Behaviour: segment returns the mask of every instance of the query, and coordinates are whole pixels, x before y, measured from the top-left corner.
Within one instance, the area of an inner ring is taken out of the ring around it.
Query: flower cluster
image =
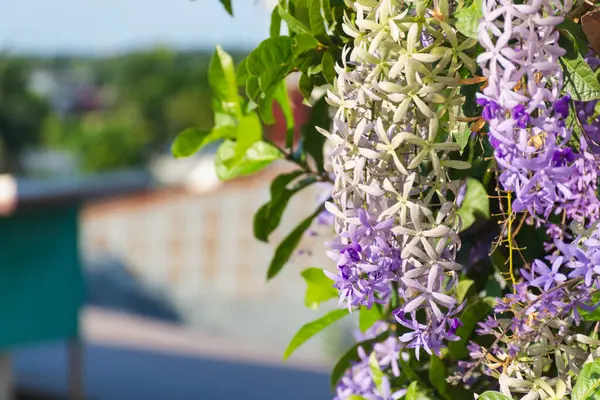
[[[478,29],[479,40],[485,51],[477,59],[488,82],[477,102],[484,108],[482,116],[488,121],[490,143],[494,148],[496,161],[502,172],[499,179],[504,188],[515,193],[513,208],[517,212],[527,210],[533,215],[549,216],[556,204],[574,198],[567,184],[572,170],[572,160],[565,156],[571,149],[567,146],[572,133],[565,125],[565,120],[568,115],[570,98],[559,96],[564,81],[558,58],[566,52],[558,44],[559,33],[555,26],[562,22],[572,2],[529,0],[521,4],[506,1],[486,0],[483,7],[484,19]]]
[[[353,395],[372,400],[395,400],[404,396],[406,390],[392,391],[388,375],[395,377],[400,377],[400,369],[398,363],[399,357],[406,357],[406,353],[401,353],[402,345],[397,338],[390,336],[385,341],[374,344],[372,354],[367,354],[362,347],[358,348],[359,360],[353,364],[341,379],[336,388],[336,396],[333,400],[344,400]],[[363,334],[361,333],[355,335],[358,341],[373,339],[390,329],[386,322],[377,322]]]
[[[493,345],[486,349],[474,343],[468,345],[473,361],[462,365],[468,368],[482,363],[485,373],[499,379],[501,390],[510,397],[514,393],[527,393],[526,399],[548,398],[562,398],[571,391],[573,378],[570,372],[577,373],[589,358],[597,358],[600,341],[578,331],[582,318],[581,312],[591,312],[597,307],[593,296],[597,294],[600,281],[600,229],[595,226],[568,243],[557,241],[556,246],[560,251],[547,257],[547,262],[535,259],[530,271],[521,271],[525,281],[515,286],[515,293],[500,300],[495,307],[496,315],[480,323],[478,333],[484,335],[493,335],[496,339]],[[550,370],[553,376],[547,376]]]
[[[411,330],[400,338],[408,347],[438,353],[444,340],[457,340],[453,333],[460,323],[455,317],[459,306],[453,295],[460,265],[454,260],[461,241],[458,237],[459,221],[456,215],[456,203],[460,182],[449,177],[449,169],[469,168],[469,163],[451,159],[450,155],[461,148],[451,137],[458,111],[464,99],[460,94],[459,69],[463,67],[474,72],[476,65],[468,52],[477,44],[475,39],[459,39],[457,31],[447,23],[447,4],[435,13],[422,2],[401,2],[394,0],[384,0],[377,2],[358,2],[354,4],[356,15],[355,21],[346,20],[343,30],[354,39],[354,47],[343,55],[343,65],[336,67],[337,77],[328,95],[328,102],[337,108],[331,132],[320,130],[334,145],[329,167],[335,178],[333,201],[325,206],[336,218],[335,227],[340,239],[331,245],[330,256],[337,262],[338,274],[330,274],[340,292],[340,299],[347,307],[360,306],[370,307],[377,302],[387,302],[391,295],[399,298],[399,305],[395,312],[398,322]],[[424,317],[417,319],[418,310]]]

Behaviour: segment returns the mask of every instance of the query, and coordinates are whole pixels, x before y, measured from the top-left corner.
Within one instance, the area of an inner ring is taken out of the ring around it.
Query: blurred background
[[[239,61],[267,35],[273,0],[233,0],[234,18],[230,17],[217,0],[32,0],[26,1],[0,0],[0,261],[0,399],[184,400],[189,399],[331,399],[327,374],[334,360],[352,341],[347,325],[335,325],[301,349],[287,362],[282,362],[282,353],[299,326],[324,314],[304,307],[304,284],[299,272],[308,266],[327,267],[323,246],[327,233],[303,239],[302,249],[275,282],[266,283],[266,270],[276,243],[315,207],[325,188],[313,187],[294,198],[271,244],[260,243],[252,237],[252,216],[267,199],[270,180],[288,167],[278,162],[259,174],[222,183],[217,180],[212,166],[214,146],[191,158],[176,160],[169,153],[175,135],[186,127],[210,128],[213,122],[207,72],[211,52],[218,43]],[[288,82],[297,126],[306,121],[307,111],[293,81]],[[280,114],[276,124],[266,128],[273,141],[283,139],[286,127]]]

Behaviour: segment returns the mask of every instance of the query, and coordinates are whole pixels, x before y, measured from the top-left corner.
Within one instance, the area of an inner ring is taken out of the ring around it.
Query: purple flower
[[[559,272],[560,269],[563,265],[563,257],[557,257],[552,263],[551,270],[546,264],[540,260],[535,260],[532,267],[532,276],[538,276],[529,283],[532,285],[547,291],[554,286],[567,280],[567,278],[564,274]]]
[[[482,116],[486,121],[492,120],[496,115],[500,109],[500,106],[494,101],[479,97],[476,102],[483,107]]]
[[[525,107],[521,104],[515,106],[512,111],[512,117],[516,122],[517,120],[517,126],[518,126],[523,129],[527,128],[528,122],[529,124],[530,115],[525,111]]]
[[[569,106],[571,99],[570,95],[565,95],[554,102],[554,110],[557,115],[564,119],[568,118],[569,112]]]

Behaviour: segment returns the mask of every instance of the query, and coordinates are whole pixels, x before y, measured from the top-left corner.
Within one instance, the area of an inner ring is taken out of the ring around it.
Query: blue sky
[[[42,53],[46,54],[65,53],[105,54],[158,45],[169,45],[182,48],[197,47],[211,48],[220,43],[226,48],[251,48],[267,36],[270,17],[268,7],[261,3],[270,0],[233,0],[235,18],[231,18],[223,9],[218,0],[4,0],[0,0],[0,51],[18,53]]]

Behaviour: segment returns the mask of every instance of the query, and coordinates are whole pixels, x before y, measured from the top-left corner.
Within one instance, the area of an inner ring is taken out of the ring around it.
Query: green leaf
[[[293,112],[287,88],[286,80],[282,80],[278,86],[274,93],[274,99],[279,105],[284,116],[286,123],[286,148],[290,149],[293,147],[295,124]]]
[[[428,372],[429,376],[429,380],[431,384],[442,397],[447,400],[452,400],[465,398],[465,399],[469,397],[470,393],[461,387],[448,384],[446,380],[448,376],[448,372],[443,360],[433,354],[430,358],[430,364]]]
[[[323,96],[312,108],[308,124],[304,124],[302,140],[304,150],[313,158],[319,171],[324,171],[324,161],[323,148],[326,138],[314,128],[317,126],[325,129],[329,129],[329,125],[331,120],[329,116],[329,106]]]
[[[596,360],[585,365],[583,367],[577,378],[576,384],[573,388],[571,395],[571,400],[600,400],[600,359],[596,359]]]
[[[287,0],[288,6],[287,11],[292,15],[306,27],[310,27],[310,12],[309,8],[310,4],[310,0]]]
[[[318,268],[309,268],[304,270],[301,274],[307,284],[307,288],[305,296],[305,305],[312,309],[317,309],[320,304],[333,298],[338,298],[338,290],[333,287],[334,282],[324,274],[323,270]]]
[[[482,0],[474,0],[470,6],[462,8],[456,12],[456,26],[457,30],[467,37],[476,39],[478,38],[477,33],[479,23],[482,17],[483,17]]]
[[[239,121],[237,129],[236,142],[236,156],[241,158],[245,154],[247,149],[252,145],[262,139],[262,127],[259,119],[255,113],[250,114],[242,117]]]
[[[252,51],[248,57],[246,65],[250,74],[259,77],[259,84],[260,88],[265,95],[271,95],[277,84],[288,75],[291,70],[289,63],[293,56],[293,52],[292,47],[294,42],[292,38],[287,36],[274,37],[269,38],[260,43],[258,47]]]
[[[259,78],[255,76],[248,75],[246,81],[246,92],[249,98],[255,101],[259,100],[260,94],[261,94],[259,84]]]
[[[349,400],[368,400],[363,397],[358,395],[351,395],[345,399]]]
[[[308,73],[302,73],[299,80],[299,89],[305,99],[309,99],[311,95],[314,85],[312,79],[306,74]]]
[[[568,38],[573,44],[574,50],[579,53],[584,57],[588,51],[588,44],[586,36],[581,25],[568,18],[565,18],[562,23],[555,28],[560,32],[561,35],[568,34]]]
[[[405,396],[405,400],[431,400],[431,398],[420,386],[418,382],[414,381],[408,386],[407,391]]]
[[[397,361],[403,374],[405,374],[408,380],[417,382],[421,385],[425,385],[425,384],[418,373],[412,367],[412,366],[401,357],[399,357]]]
[[[322,15],[321,6],[321,0],[309,0],[309,16],[311,32],[316,36],[324,40],[329,40],[325,26],[325,22]]]
[[[323,211],[323,206],[320,206],[316,211],[305,219],[291,232],[284,239],[277,248],[273,258],[270,263],[267,275],[267,279],[271,279],[278,274],[287,262],[299,243],[304,233],[310,226],[314,218],[315,218]]]
[[[238,147],[236,142],[227,140],[218,148],[215,159],[215,167],[217,175],[221,180],[229,180],[241,176],[251,174],[260,170],[268,165],[275,160],[282,157],[281,152],[272,145],[266,142],[260,141],[255,142],[240,156],[236,155]]]
[[[372,326],[376,322],[383,319],[384,317],[380,309],[374,304],[369,310],[365,307],[361,307],[359,313],[359,328],[363,333]]]
[[[301,175],[303,171],[294,171],[287,174],[283,174],[274,179],[271,185],[271,200],[261,207],[255,215],[253,227],[255,237],[259,240],[266,242],[268,241],[268,236],[276,229],[280,222],[284,211],[289,201],[293,195],[302,189],[317,181],[314,177],[309,177],[300,181],[288,189],[288,185],[295,179]]]
[[[270,200],[259,209],[254,216],[253,227],[254,236],[261,241],[268,242],[268,237],[278,226],[284,210],[291,196],[287,187],[291,182],[300,176],[303,172],[299,170],[285,174],[281,174],[272,181],[270,188]]]
[[[579,312],[582,318],[587,321],[600,321],[600,307],[596,307],[591,311],[587,311],[581,308],[578,309]],[[592,295],[590,303],[593,305],[600,303],[600,293],[594,293],[596,294]]]
[[[335,63],[333,55],[329,52],[323,53],[322,64],[321,62],[323,76],[324,76],[329,84],[333,84],[334,79],[337,75],[335,69]]]
[[[334,21],[332,16],[332,12],[331,1],[329,0],[322,0],[322,4],[323,14],[328,25],[330,26],[332,25]]]
[[[231,0],[220,0],[221,3],[227,12],[232,16],[233,16],[233,12],[231,2]]]
[[[277,7],[274,7],[271,16],[270,33],[270,37],[276,37],[280,36],[281,28],[281,17],[280,15]]]
[[[217,98],[213,97],[211,99],[211,103],[214,115],[214,126],[217,127],[229,126],[233,126],[237,125],[237,115],[233,115],[228,112],[225,112],[222,107],[222,104]]]
[[[487,391],[485,392],[479,396],[478,400],[512,400],[512,398],[505,395],[499,392],[493,391]]]
[[[243,59],[238,66],[236,73],[236,82],[237,86],[244,86],[249,76],[249,73],[246,65],[247,59]]]
[[[468,123],[463,121],[459,121],[459,117],[464,117],[463,110],[460,106],[452,107],[452,111],[449,115],[449,128],[450,132],[456,143],[460,145],[460,151],[462,152],[469,143],[469,139],[472,133]]]
[[[469,340],[477,325],[482,319],[488,315],[492,308],[485,300],[480,300],[468,306],[462,311],[460,318],[461,322],[465,325],[458,328],[456,334],[461,340],[447,343],[450,355],[455,359],[462,359],[467,356],[469,353],[466,347]]]
[[[187,157],[192,155],[199,151],[202,147],[211,142],[222,139],[233,139],[236,135],[236,126],[223,126],[221,127],[216,127],[210,132],[205,131],[194,128],[189,128],[179,133],[172,145],[171,150],[173,155],[178,158]]]
[[[574,100],[583,101],[590,101],[600,99],[600,83],[589,66],[581,55],[579,53],[576,58],[572,59],[561,57],[561,62],[563,66],[564,80],[563,92],[570,94]]]
[[[311,34],[305,33],[299,33],[294,37],[294,41],[293,52],[296,57],[308,51],[315,50],[319,45],[318,40],[314,38]]]
[[[309,339],[335,322],[349,314],[349,309],[339,309],[333,311],[318,319],[303,326],[296,334],[293,338],[285,351],[283,358],[286,359],[298,348]]]
[[[359,359],[358,353],[358,349],[361,348],[368,354],[372,351],[374,344],[380,342],[390,335],[387,331],[380,334],[375,338],[360,342],[351,347],[335,364],[330,375],[330,383],[332,388],[334,388],[339,380],[350,366],[354,362]]]
[[[369,358],[369,365],[371,372],[371,377],[377,389],[381,390],[381,385],[384,374],[379,365],[375,352],[372,352]]]
[[[470,227],[476,220],[476,217],[480,217],[488,220],[490,216],[489,199],[485,187],[477,180],[473,178],[467,178],[467,187],[464,199],[459,209],[457,210],[457,214],[461,217],[462,223],[461,231],[463,231]]]
[[[200,130],[195,128],[188,128],[178,134],[171,147],[172,154],[177,158],[187,157],[192,155],[198,151],[202,146],[207,137],[211,134],[209,131]]]
[[[240,99],[237,88],[236,77],[233,60],[230,55],[217,46],[210,61],[208,77],[210,86],[214,97],[219,102],[221,110],[225,113],[236,116],[241,116]]]
[[[448,396],[448,386],[446,382],[447,375],[447,369],[443,361],[438,357],[433,354],[430,358],[430,366],[428,372],[430,382],[440,395],[446,399],[451,400]]]
[[[310,33],[310,29],[304,24],[297,19],[289,13],[280,5],[278,5],[278,11],[280,16],[286,23],[290,32],[299,33]]]
[[[474,294],[475,290],[474,281],[469,279],[464,279],[459,282],[457,287],[456,294],[456,298],[459,304],[466,299],[468,293]]]

